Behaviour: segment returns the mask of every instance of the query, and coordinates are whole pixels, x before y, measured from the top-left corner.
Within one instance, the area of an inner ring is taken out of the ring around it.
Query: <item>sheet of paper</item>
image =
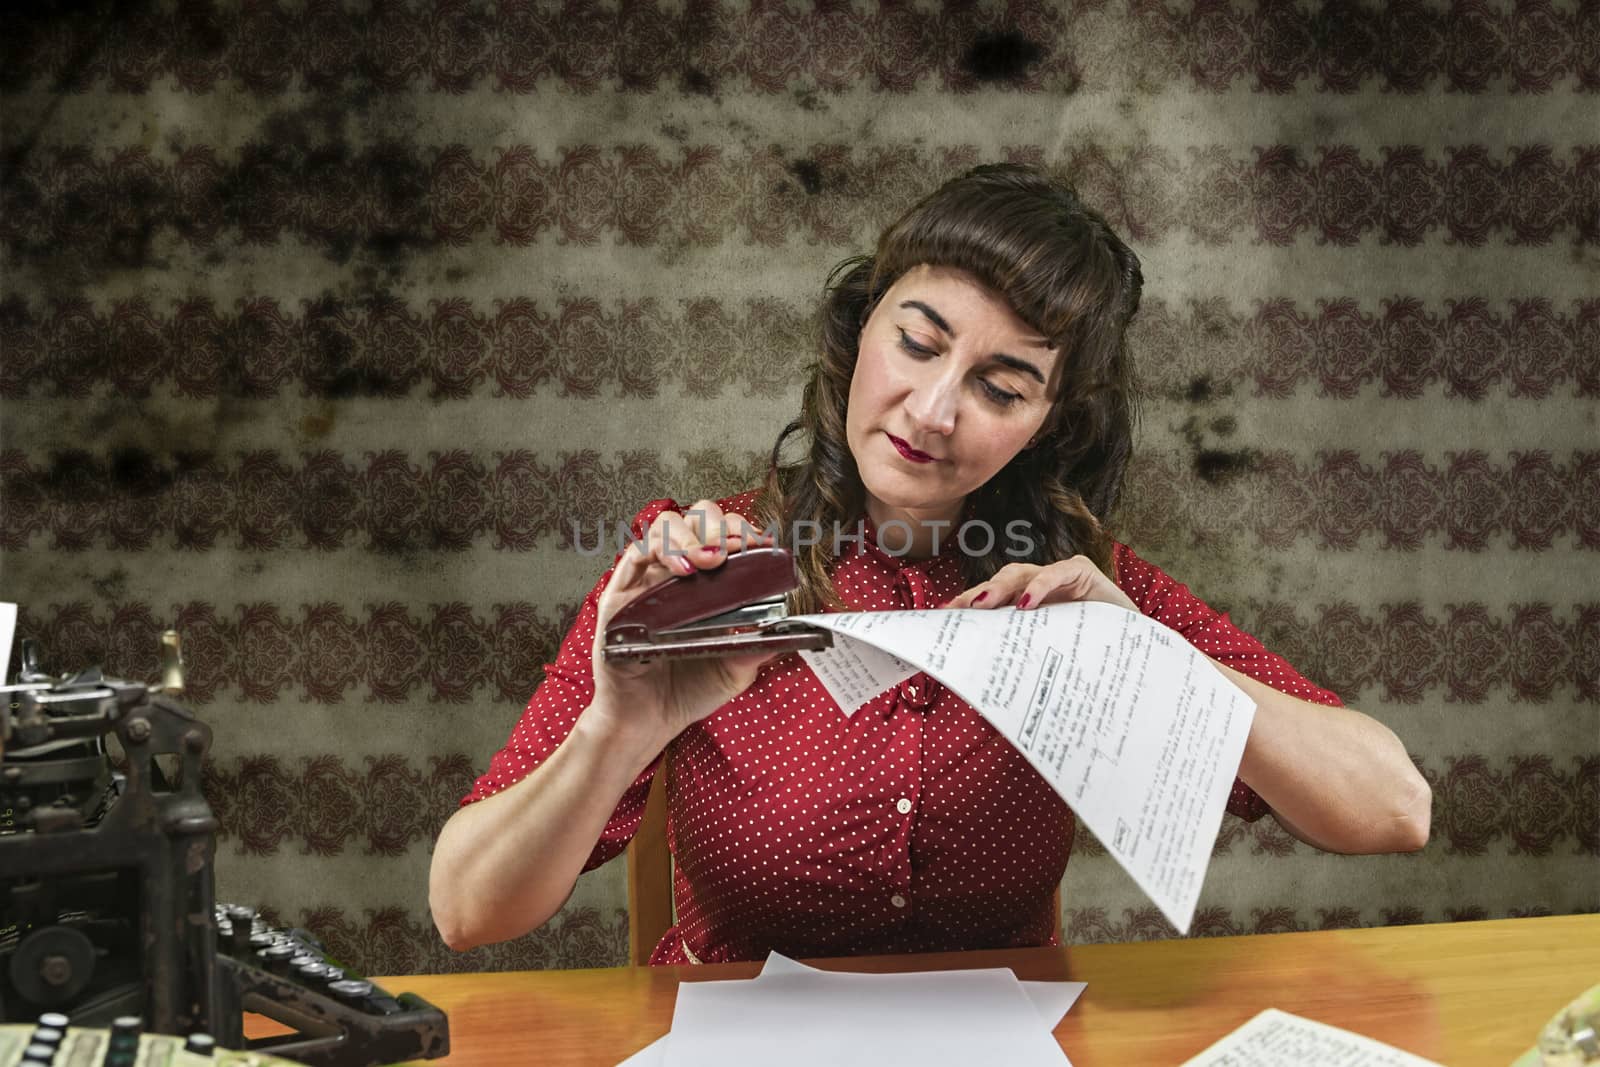
[[[1067,981],[1019,981],[1020,985],[1049,1031],[1053,1031],[1086,988],[1086,983]],[[770,952],[759,977],[798,971],[816,971],[820,970],[775,952]]]
[[[998,969],[881,975],[844,974],[803,969],[761,976],[758,980],[685,983],[679,987],[670,1040],[666,1044],[664,1067],[716,1067],[760,1063],[765,1067],[811,1067],[822,1062],[836,1067],[881,1067],[886,1062],[915,1062],[924,1067],[1003,1063],[1017,1067],[1044,1067],[1068,1062],[1011,971]]]
[[[1223,1039],[1186,1062],[1182,1067],[1440,1067],[1433,1062],[1354,1033],[1273,1009],[1267,1009]]]
[[[667,1041],[673,1040],[671,1033],[664,1033],[658,1038],[623,1061],[615,1067],[666,1067],[667,1057]]]
[[[916,673],[919,669],[866,641],[839,642],[823,656],[804,650],[802,655],[834,700],[850,714],[876,696]]]
[[[1021,985],[1047,1029],[1053,1031],[1086,989],[1086,983],[1073,981],[1050,981],[1020,980]]]
[[[665,1067],[667,1049],[671,1033],[663,1036],[618,1064],[617,1067]]]
[[[17,604],[0,602],[0,685],[9,684],[10,678],[3,673],[9,668],[11,650],[14,636],[17,613]]]
[[[774,951],[770,951],[757,978],[775,975],[802,972],[817,972],[822,969],[813,967]]]
[[[1176,632],[1138,613],[1098,602],[1079,602],[1020,611],[1014,609],[871,612],[807,615],[798,619],[835,632],[835,648],[800,653],[825,686],[841,675],[859,680],[866,673],[853,665],[868,660],[865,644],[937,677],[986,717],[1048,781],[1180,932],[1188,929],[1255,710],[1254,703]],[[829,690],[847,714],[859,709],[867,682]]]

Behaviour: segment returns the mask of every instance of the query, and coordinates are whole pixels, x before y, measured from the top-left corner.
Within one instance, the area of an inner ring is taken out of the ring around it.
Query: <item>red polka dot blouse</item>
[[[1072,847],[1076,821],[1067,806],[1036,771],[970,705],[921,672],[845,717],[797,653],[766,663],[751,688],[673,740],[665,755],[668,825],[678,923],[657,945],[651,964],[762,959],[773,949],[795,958],[1044,945],[1054,942],[1053,900]],[[593,695],[591,652],[599,597],[612,573],[609,569],[586,598],[575,623],[505,745],[462,802],[463,806],[509,787],[540,765],[562,742]],[[1322,704],[1341,704],[1162,571],[1118,543],[1114,550],[1118,584],[1145,614],[1179,632],[1201,651],[1282,691]],[[843,601],[855,610],[931,609],[964,591],[959,548],[952,536],[931,559],[898,558],[879,548],[870,519],[862,546],[845,543],[832,575]],[[664,762],[658,756],[625,793],[584,868],[592,869],[622,853],[640,823],[650,783]],[[1266,804],[1237,780],[1226,809],[1250,821],[1267,812]],[[638,537],[663,509],[685,510],[672,500],[656,500],[635,516]],[[755,490],[717,502],[725,510],[751,516]]]

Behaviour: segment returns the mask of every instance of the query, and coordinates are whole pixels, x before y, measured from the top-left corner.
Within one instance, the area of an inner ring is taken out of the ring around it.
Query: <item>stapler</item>
[[[657,656],[700,658],[761,651],[781,652],[832,647],[831,631],[789,620],[785,595],[799,585],[791,554],[781,546],[758,547],[730,554],[720,567],[662,581],[619,610],[607,624],[602,651],[607,661],[646,661]]]

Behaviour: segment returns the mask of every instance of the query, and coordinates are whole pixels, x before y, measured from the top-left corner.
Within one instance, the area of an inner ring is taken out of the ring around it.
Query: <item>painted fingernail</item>
[[[1027,607],[1031,600],[1031,595],[1024,593],[1020,599],[1017,605],[1019,609]]]
[[[701,554],[712,555],[721,551],[721,546],[713,545],[705,545],[700,548]]]
[[[677,557],[677,563],[680,570],[686,575],[694,573],[696,569],[691,562],[685,558]]]
[[[978,603],[984,600],[987,595],[986,591],[979,594],[973,601],[974,604]]]

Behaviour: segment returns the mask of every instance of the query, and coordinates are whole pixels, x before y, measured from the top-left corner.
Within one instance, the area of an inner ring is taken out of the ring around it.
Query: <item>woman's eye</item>
[[[980,386],[987,397],[993,402],[1003,407],[1009,406],[1022,399],[1022,395],[1002,389],[983,379],[979,379]],[[900,347],[915,358],[921,360],[938,355],[938,351],[916,343],[904,329],[897,327]]]
[[[1002,406],[1008,406],[1023,398],[1019,394],[1000,389],[985,380],[981,380],[981,385],[989,398]]]
[[[906,351],[918,357],[926,357],[936,355],[935,351],[915,343],[903,328],[897,328],[900,336],[899,344]]]

